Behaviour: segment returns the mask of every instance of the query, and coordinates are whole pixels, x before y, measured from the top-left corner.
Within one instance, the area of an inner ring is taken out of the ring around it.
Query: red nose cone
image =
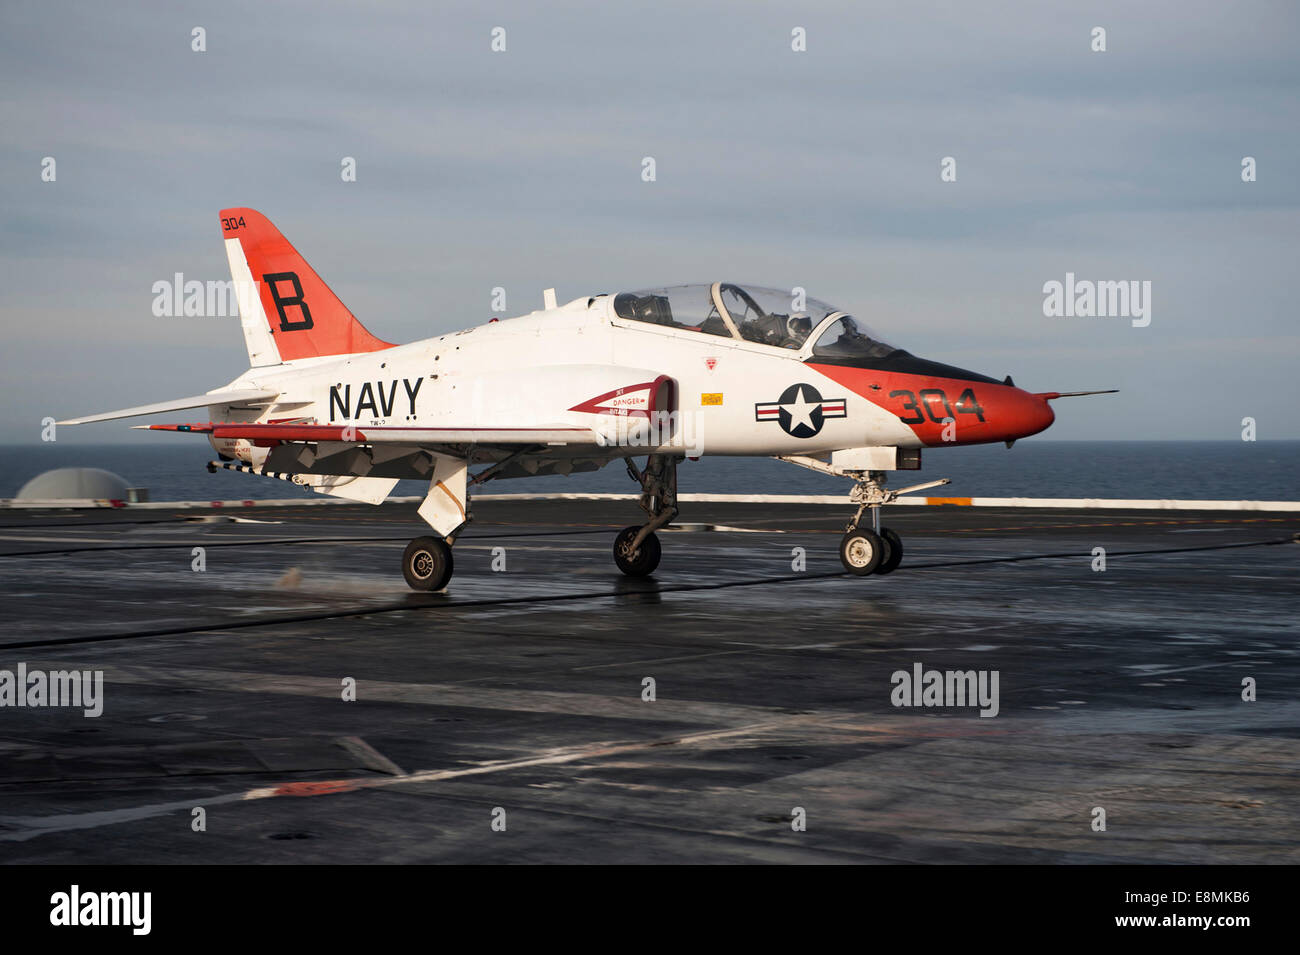
[[[1006,431],[1005,440],[1013,440],[1036,434],[1048,428],[1055,420],[1054,412],[1047,401],[1036,395],[1014,387],[1000,397],[997,419]]]

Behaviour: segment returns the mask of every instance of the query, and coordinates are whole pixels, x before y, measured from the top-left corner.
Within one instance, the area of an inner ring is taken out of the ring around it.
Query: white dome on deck
[[[47,471],[26,482],[16,495],[16,500],[127,500],[128,482],[120,476],[105,470],[95,468],[71,467]]]

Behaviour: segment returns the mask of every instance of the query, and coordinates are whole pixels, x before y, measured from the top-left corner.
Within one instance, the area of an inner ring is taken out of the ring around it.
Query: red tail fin
[[[310,357],[341,355],[381,350],[393,346],[372,336],[268,219],[252,208],[224,208],[220,214],[229,263],[239,298],[241,317],[251,364],[257,366]]]

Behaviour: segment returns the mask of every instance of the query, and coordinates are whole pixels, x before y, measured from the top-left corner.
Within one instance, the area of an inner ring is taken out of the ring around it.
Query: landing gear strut
[[[877,470],[857,473],[857,483],[850,495],[851,502],[858,504],[858,510],[847,526],[840,549],[842,563],[848,572],[860,576],[890,573],[900,565],[903,557],[903,546],[897,532],[880,526],[880,507],[895,500],[899,494],[946,482],[935,482],[895,491],[885,489],[886,474]],[[871,516],[871,529],[861,528],[858,523],[869,508]]]
[[[426,451],[421,453],[427,459],[430,466],[423,469],[429,480],[428,492],[416,513],[440,536],[426,536],[415,538],[404,550],[402,565],[404,579],[413,590],[431,592],[444,590],[451,578],[454,566],[451,548],[459,531],[470,520],[468,490],[468,457]],[[492,467],[475,478],[475,484],[496,473]]]
[[[655,531],[671,522],[679,513],[676,505],[677,487],[676,466],[681,458],[663,454],[648,455],[646,467],[643,471],[638,469],[631,458],[625,459],[629,475],[642,486],[642,495],[639,503],[650,519],[646,524],[624,528],[616,538],[614,545],[614,560],[620,571],[629,576],[646,576],[654,572],[661,558],[661,547]]]
[[[856,513],[848,524],[840,545],[840,558],[847,572],[860,576],[888,573],[897,567],[902,557],[901,541],[895,532],[880,527],[880,506],[888,500],[889,493],[883,487],[885,477],[882,472],[867,472],[860,476],[857,484],[851,493],[850,500],[859,505]],[[858,525],[868,508],[871,516],[871,526],[868,530]]]
[[[886,473],[880,470],[866,470],[848,467],[838,467],[821,459],[802,455],[785,455],[776,458],[818,472],[854,479],[856,483],[850,494],[850,501],[859,507],[848,524],[840,546],[841,561],[848,572],[858,576],[890,573],[900,565],[905,551],[898,533],[880,526],[880,507],[896,500],[902,494],[948,484],[950,479],[941,479],[892,490],[886,488]],[[869,508],[871,516],[871,528],[860,527],[860,522]]]

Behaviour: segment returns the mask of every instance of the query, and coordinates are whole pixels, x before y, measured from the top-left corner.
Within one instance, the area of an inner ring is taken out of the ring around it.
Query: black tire
[[[886,555],[886,546],[879,536],[869,529],[860,528],[846,533],[842,539],[840,550],[841,561],[848,572],[858,576],[866,576],[874,574]]]
[[[879,535],[882,539],[886,547],[886,554],[875,572],[879,574],[888,574],[895,570],[901,563],[904,552],[903,546],[899,535],[891,529],[882,528]]]
[[[628,553],[628,545],[640,530],[640,526],[631,526],[621,530],[614,543],[614,558],[619,570],[626,575],[634,577],[643,577],[652,574],[659,564],[661,557],[661,545],[654,532],[648,535],[636,552]]]
[[[404,550],[402,566],[405,580],[413,590],[428,592],[439,591],[446,587],[452,575],[454,567],[451,547],[442,539],[427,536],[413,539]]]

